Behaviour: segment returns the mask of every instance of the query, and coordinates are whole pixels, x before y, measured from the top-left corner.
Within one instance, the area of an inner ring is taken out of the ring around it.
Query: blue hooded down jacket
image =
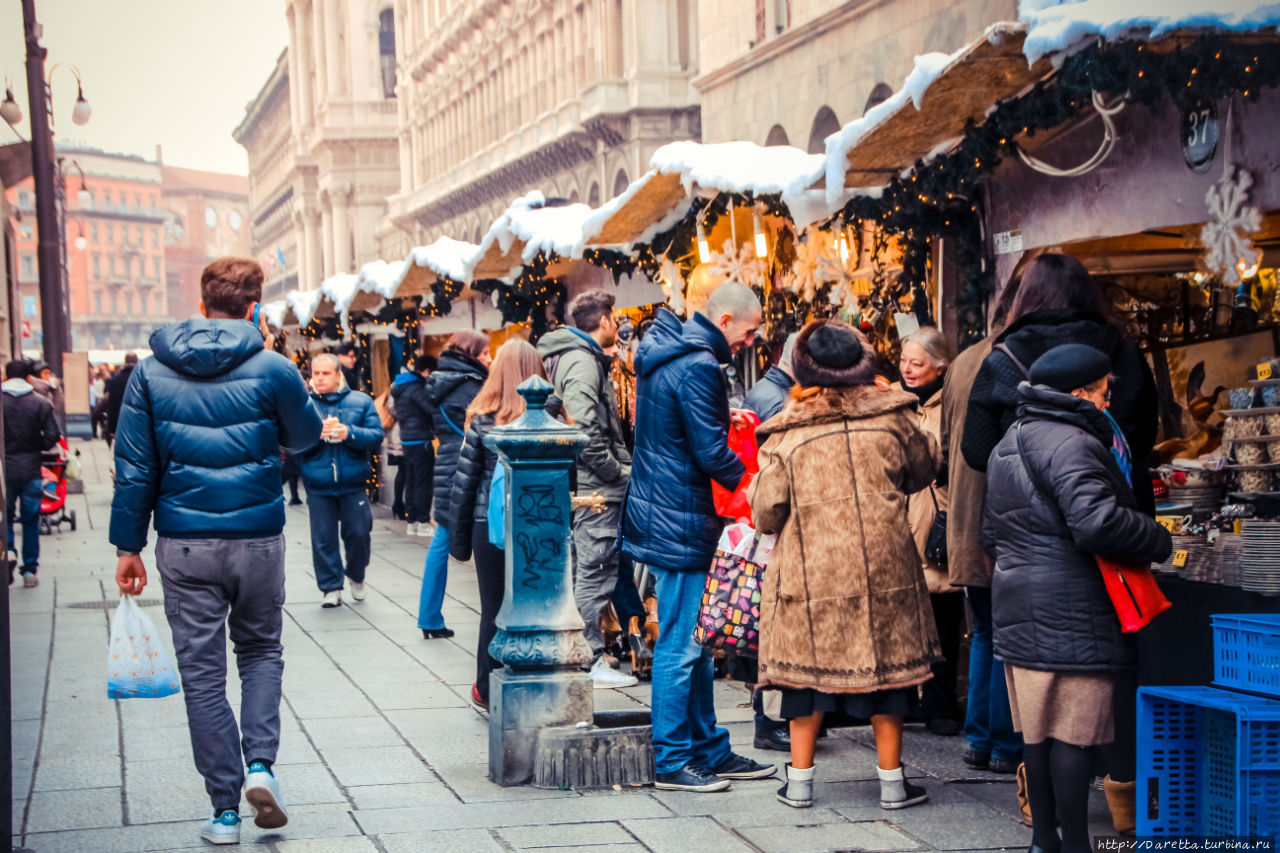
[[[711,480],[731,490],[736,488],[745,472],[744,464],[727,446],[730,417],[726,381],[719,364],[728,362],[731,354],[724,334],[699,313],[682,325],[675,315],[662,308],[640,345],[635,361],[637,378],[636,405],[636,440],[631,478],[626,498],[622,533],[624,552],[637,560],[669,571],[708,572],[723,525],[713,507]]]
[[[383,427],[372,398],[363,392],[344,386],[338,390],[324,395],[311,393],[313,404],[322,418],[336,417],[350,430],[347,439],[341,442],[320,441],[295,456],[299,463],[302,477],[309,493],[331,495],[364,490],[371,472],[370,453],[378,449],[383,439]]]
[[[246,321],[196,319],[159,328],[149,337],[154,355],[134,369],[123,399],[115,442],[116,483],[110,526],[110,542],[119,548],[140,552],[147,544],[147,526],[154,511],[156,533],[168,537],[225,539],[266,537],[281,534],[285,520],[278,449],[306,447],[317,441],[322,424],[296,366],[280,354],[264,350],[262,333]]]

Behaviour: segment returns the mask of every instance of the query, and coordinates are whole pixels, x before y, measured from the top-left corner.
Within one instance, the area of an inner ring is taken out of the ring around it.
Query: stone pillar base
[[[518,673],[503,668],[490,675],[489,778],[501,786],[527,785],[534,777],[536,747],[539,729],[557,726],[571,726],[591,722],[593,709],[592,682],[585,672],[569,670],[527,671]]]
[[[651,785],[654,781],[654,759],[651,728],[647,725],[617,728],[577,727],[568,726],[544,729],[538,734],[534,786],[555,789],[582,789],[607,788],[616,785]]]

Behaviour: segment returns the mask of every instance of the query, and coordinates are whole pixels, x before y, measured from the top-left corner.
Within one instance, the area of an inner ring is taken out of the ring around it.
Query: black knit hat
[[[1030,368],[1029,377],[1033,384],[1045,385],[1061,392],[1068,392],[1085,387],[1109,375],[1112,369],[1111,360],[1106,354],[1092,347],[1081,344],[1065,344],[1050,349],[1037,359]]]
[[[795,345],[792,367],[795,380],[800,386],[835,387],[851,387],[872,384],[875,380],[875,363],[872,351],[864,336],[848,324],[830,321],[813,321],[800,332]]]

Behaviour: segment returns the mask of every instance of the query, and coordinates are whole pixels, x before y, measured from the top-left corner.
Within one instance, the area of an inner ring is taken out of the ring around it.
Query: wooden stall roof
[[[926,90],[919,111],[909,99],[884,121],[867,133],[849,153],[845,185],[852,188],[884,185],[890,177],[931,152],[943,141],[961,136],[967,120],[981,121],[994,103],[1003,98],[1015,95],[1052,71],[1051,61],[1045,57],[1030,67],[1022,51],[1026,33],[1025,24],[1005,23],[996,26],[967,49],[940,74]]]
[[[430,268],[409,262],[400,285],[396,292],[396,297],[417,296],[423,296],[431,292],[431,287],[439,278],[438,274]]]
[[[508,250],[504,252],[496,241],[487,246],[483,254],[472,270],[471,280],[496,279],[507,279],[512,268],[523,266],[522,253],[525,243],[517,238],[512,243]]]
[[[355,295],[349,308],[349,313],[354,314],[361,312],[377,312],[389,301],[379,293],[374,291],[360,291]]]
[[[681,175],[676,173],[653,173],[642,178],[638,187],[601,225],[597,234],[587,240],[588,246],[605,246],[632,243],[652,226],[668,216],[686,197]]]

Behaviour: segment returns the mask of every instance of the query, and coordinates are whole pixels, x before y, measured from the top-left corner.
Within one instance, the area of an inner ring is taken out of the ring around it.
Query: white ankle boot
[[[789,763],[785,767],[787,782],[777,791],[777,797],[779,801],[794,808],[807,808],[813,804],[812,791],[815,768],[796,769]]]
[[[885,809],[901,809],[921,803],[927,800],[927,794],[924,789],[907,781],[902,766],[888,771],[877,767],[878,778],[880,782],[881,800],[881,806]]]

